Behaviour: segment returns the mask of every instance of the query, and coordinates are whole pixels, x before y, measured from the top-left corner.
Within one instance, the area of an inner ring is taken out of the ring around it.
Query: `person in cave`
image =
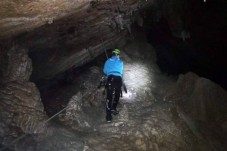
[[[121,89],[122,85],[122,79],[124,64],[122,60],[120,58],[120,50],[118,49],[114,49],[112,52],[112,57],[107,60],[104,65],[103,71],[104,73],[107,77],[106,88],[107,92],[106,105],[106,120],[107,122],[111,122],[112,120],[112,114],[115,115],[116,115],[120,112],[117,109],[117,107],[121,93],[122,93]]]

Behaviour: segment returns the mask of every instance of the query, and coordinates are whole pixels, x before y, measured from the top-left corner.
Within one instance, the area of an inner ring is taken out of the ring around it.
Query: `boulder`
[[[221,87],[217,84],[205,78],[197,76],[197,75],[191,72],[188,73],[184,75],[180,75],[174,88],[170,91],[168,95],[168,99],[175,102],[181,109],[183,111],[193,119],[195,120],[207,122],[211,121],[214,122],[221,122],[221,123],[226,120],[226,116],[227,114],[226,110],[227,104],[227,92]]]

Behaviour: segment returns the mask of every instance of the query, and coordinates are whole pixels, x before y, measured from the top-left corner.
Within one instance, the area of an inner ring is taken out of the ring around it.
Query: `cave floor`
[[[88,105],[83,108],[83,112],[81,116],[88,120],[86,121],[80,121],[89,123],[89,126],[81,127],[80,128],[72,123],[63,122],[57,118],[52,121],[52,124],[54,128],[54,134],[40,142],[35,149],[48,150],[46,147],[56,141],[58,145],[54,146],[54,150],[69,150],[74,147],[78,150],[94,150],[111,151],[146,150],[193,150],[198,147],[198,140],[193,132],[179,116],[174,105],[164,98],[164,93],[173,85],[174,81],[172,77],[170,78],[151,67],[148,69],[153,78],[152,85],[148,90],[148,85],[142,85],[142,87],[137,88],[133,87],[133,82],[130,83],[130,76],[126,78],[125,83],[128,84],[128,94],[123,93],[123,96],[120,100],[118,107],[120,114],[113,117],[112,123],[107,123],[105,120],[105,96],[102,95],[102,90],[97,90],[93,87],[92,91],[102,96],[102,98],[97,105]],[[52,115],[63,108],[66,107],[69,99],[78,92],[78,85],[76,82],[63,87],[53,90],[49,93],[48,98],[44,98],[51,102],[47,108],[47,114]],[[134,70],[131,65],[126,63],[126,70],[130,68],[126,74],[130,75],[130,70]]]
[[[166,93],[175,85],[177,78],[163,73],[159,69],[155,63],[146,58],[128,57],[129,54],[121,54],[125,62],[125,72],[124,81],[127,85],[128,93],[124,93],[119,103],[118,108],[120,112],[119,115],[113,116],[113,122],[107,123],[105,119],[105,97],[102,89],[96,89],[102,74],[102,67],[91,66],[82,72],[69,83],[61,85],[57,85],[46,91],[41,95],[48,116],[50,117],[59,111],[67,107],[65,111],[49,122],[50,125],[48,130],[53,132],[45,137],[41,135],[35,138],[30,135],[19,142],[15,144],[21,147],[17,150],[50,151],[140,151],[200,151],[219,150],[212,146],[219,146],[218,141],[210,142],[211,138],[206,140],[198,130],[196,125],[191,121],[179,110],[175,104],[166,98]],[[137,49],[145,45],[139,42]],[[136,46],[131,46],[130,51],[131,49]]]

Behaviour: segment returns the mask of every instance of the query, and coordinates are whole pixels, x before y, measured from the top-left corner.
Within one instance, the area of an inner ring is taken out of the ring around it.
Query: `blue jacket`
[[[110,75],[121,76],[122,78],[123,72],[123,68],[124,64],[123,63],[119,58],[120,57],[114,56],[110,58],[105,62],[105,63],[103,71],[105,74],[105,75],[109,76]]]

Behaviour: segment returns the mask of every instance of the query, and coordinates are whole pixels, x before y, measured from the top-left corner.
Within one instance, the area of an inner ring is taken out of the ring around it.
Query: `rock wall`
[[[226,119],[226,115],[227,95],[226,91],[218,85],[209,80],[205,78],[200,77],[193,73],[189,72],[188,74],[182,75],[179,76],[176,86],[173,93],[170,96],[170,100],[174,101],[177,104],[181,107],[183,111],[193,119],[196,120],[210,122],[208,121],[217,122],[222,122]]]
[[[23,48],[20,48],[14,44],[13,45],[7,52],[5,52],[6,55],[1,57],[3,63],[5,59],[7,63],[7,65],[3,72],[2,70],[3,78],[2,82],[5,83],[11,82],[14,81],[29,81],[32,71],[32,66],[31,59],[28,57],[27,50]],[[4,50],[3,51],[4,53]],[[4,69],[4,66],[3,67]]]
[[[226,133],[227,127],[226,129],[227,113],[226,109],[227,107],[227,92],[222,88],[218,85],[210,80],[199,76],[191,72],[184,75],[180,75],[177,81],[175,86],[167,92],[165,99],[174,103],[177,107],[176,112],[189,126],[194,133],[199,137],[204,137],[209,142],[213,145],[212,149],[224,150],[226,147]]]
[[[113,26],[119,26],[121,29],[126,27],[123,22],[126,22],[120,18],[124,16],[123,15],[118,19],[115,20],[113,15],[115,15],[119,12],[124,12],[129,11],[129,13],[140,7],[144,5],[150,4],[149,0],[145,2],[137,0],[126,0],[128,1],[117,0],[113,1],[113,0],[98,1],[94,0],[79,0],[75,1],[69,0],[47,1],[39,0],[35,1],[29,0],[19,2],[15,0],[4,0],[0,2],[0,3],[2,7],[0,11],[0,38],[14,36],[25,31],[30,31],[43,25],[47,25],[55,23],[59,19],[69,16],[73,16],[77,18],[81,23],[86,21],[93,17],[97,20],[101,19],[106,21]],[[104,17],[98,18],[94,17],[102,13],[111,14],[110,18]],[[70,25],[72,28],[69,32],[74,30],[75,26],[71,21]],[[88,13],[93,15],[88,18],[87,17]],[[120,27],[116,22],[122,23]],[[80,27],[85,27],[81,24],[80,25]]]
[[[29,79],[32,71],[32,67],[31,60],[27,54],[27,50],[18,46],[14,44],[6,46],[1,45],[1,52],[5,52],[0,55],[1,60],[0,60],[2,67],[1,73],[0,98],[0,116],[1,120],[0,125],[0,139],[2,144],[7,145],[13,138],[18,137],[23,133],[35,134],[39,133],[43,133],[45,129],[44,120],[47,118],[41,100],[39,91],[34,83],[30,82]]]

